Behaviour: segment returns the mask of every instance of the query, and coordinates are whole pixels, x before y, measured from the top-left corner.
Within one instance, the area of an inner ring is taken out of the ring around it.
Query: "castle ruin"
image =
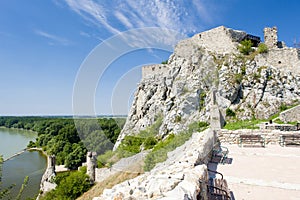
[[[255,49],[260,42],[260,37],[255,36],[247,33],[243,31],[235,30],[221,26],[195,35],[191,38],[195,44],[199,45],[199,49],[204,49],[215,54],[223,55],[230,54],[235,54],[239,53],[237,48],[242,40],[251,40]],[[256,63],[257,61],[258,66],[272,66],[281,70],[288,70],[294,73],[300,74],[300,49],[292,48],[286,46],[284,42],[278,40],[277,27],[265,27],[263,33],[264,31],[264,42],[268,48],[268,53],[258,54],[255,58]],[[163,76],[167,76],[169,69],[169,64],[158,64],[154,65],[150,65],[142,67],[142,79],[152,77],[156,75]],[[184,52],[185,46],[189,46],[184,39],[179,43],[175,49],[175,54],[179,55],[189,53],[188,51]],[[176,49],[181,49],[181,52],[176,52]]]
[[[86,159],[87,163],[87,174],[89,177],[90,182],[92,185],[95,181],[95,172],[97,164],[97,153],[95,152],[88,152],[87,155]]]
[[[277,27],[267,27],[265,28],[264,29],[264,41],[268,48],[268,53],[258,55],[256,58],[256,61],[259,66],[272,66],[277,68],[280,70],[288,70],[294,73],[300,74],[300,51],[299,49],[287,47],[284,42],[280,41],[278,41],[277,31]]]
[[[151,65],[143,66],[142,69],[142,76],[143,78],[150,77],[154,75],[166,75],[169,69],[167,64],[153,64],[155,65]]]
[[[273,28],[267,27],[265,28],[264,29],[264,42],[267,46],[270,49],[279,47],[278,46],[278,40],[277,31],[277,27],[271,27]]]

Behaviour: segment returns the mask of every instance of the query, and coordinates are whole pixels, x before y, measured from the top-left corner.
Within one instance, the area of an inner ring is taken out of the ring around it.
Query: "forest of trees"
[[[126,120],[122,118],[115,119],[111,118],[85,119],[59,118],[31,117],[0,117],[0,125],[9,128],[16,128],[29,130],[37,132],[38,136],[36,141],[31,141],[28,145],[28,147],[35,147],[42,148],[49,155],[56,155],[56,164],[63,164],[70,169],[77,169],[85,160],[87,151],[95,151],[99,154],[101,154],[108,150],[113,148],[113,144],[115,143],[120,132]]]

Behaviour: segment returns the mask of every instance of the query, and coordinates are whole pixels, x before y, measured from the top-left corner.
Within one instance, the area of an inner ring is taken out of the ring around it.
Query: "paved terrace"
[[[300,147],[282,147],[278,145],[267,145],[266,148],[254,147],[238,147],[238,145],[221,144],[229,149],[229,157],[228,161],[232,160],[232,163],[223,165],[221,164],[210,164],[209,169],[215,169],[223,174],[228,183],[229,188],[233,193],[234,199],[239,200],[300,200]]]

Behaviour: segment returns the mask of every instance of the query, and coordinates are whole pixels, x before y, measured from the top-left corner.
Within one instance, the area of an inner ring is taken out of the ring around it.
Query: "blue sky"
[[[0,115],[64,115],[73,113],[72,106],[73,88],[81,65],[93,49],[102,42],[115,35],[134,28],[157,27],[172,29],[189,36],[202,31],[221,25],[246,31],[262,37],[262,29],[266,26],[277,26],[279,30],[279,39],[284,41],[291,47],[294,40],[300,41],[299,10],[300,4],[298,0],[285,1],[281,0],[248,1],[240,0],[143,0],[42,0],[1,0],[0,8]],[[95,112],[99,114],[126,114],[126,109],[121,109],[117,111],[112,111],[111,104],[111,98],[112,92],[123,75],[137,66],[150,63],[159,63],[168,58],[170,52],[154,50],[140,50],[122,56],[111,65],[95,90]],[[130,100],[118,97],[116,105],[125,101],[128,107]],[[139,81],[138,69],[134,81]],[[101,62],[101,54],[98,58]]]

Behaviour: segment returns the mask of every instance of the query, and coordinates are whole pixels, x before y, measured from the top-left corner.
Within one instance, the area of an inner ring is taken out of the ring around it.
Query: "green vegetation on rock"
[[[268,52],[268,48],[266,44],[262,43],[261,42],[258,46],[258,50],[257,48],[258,53],[262,54],[263,53],[267,53]]]
[[[235,117],[236,115],[236,113],[232,110],[229,108],[227,108],[226,111],[226,116],[231,117]]]
[[[251,41],[252,40],[244,40],[240,42],[240,47],[239,45],[238,49],[240,52],[241,53],[244,55],[248,55],[255,50],[252,48],[253,44]]]

